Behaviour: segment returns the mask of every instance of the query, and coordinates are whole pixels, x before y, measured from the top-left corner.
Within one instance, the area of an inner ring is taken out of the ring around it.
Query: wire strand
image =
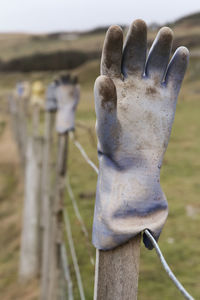
[[[75,249],[73,240],[71,231],[71,227],[67,211],[65,208],[64,213],[64,219],[67,236],[69,244],[69,246],[72,258],[73,263],[76,276],[79,290],[81,300],[85,300],[84,290],[83,287],[80,271],[77,258]]]
[[[166,272],[175,285],[178,289],[183,295],[185,298],[186,299],[190,300],[194,300],[194,299],[185,289],[175,276],[167,263],[156,241],[149,231],[150,230],[146,230],[148,229],[144,230],[145,233],[151,241],[160,260]]]
[[[75,139],[73,131],[72,133],[71,131],[69,135],[71,140],[73,140],[74,145],[77,147],[85,160],[93,169],[98,175],[99,171],[97,167],[90,159],[86,153],[84,149],[80,143]]]
[[[69,179],[69,175],[68,173],[66,184],[67,190],[69,195],[72,202],[73,207],[75,212],[75,214],[81,226],[81,228],[86,238],[88,238],[89,235],[87,230],[80,213],[75,197],[70,184]]]

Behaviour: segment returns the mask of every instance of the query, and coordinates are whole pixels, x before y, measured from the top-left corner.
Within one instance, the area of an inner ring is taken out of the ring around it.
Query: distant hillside
[[[102,47],[106,29],[107,29],[106,25],[84,32],[60,32],[45,34],[34,35],[22,34],[0,34],[0,71],[37,71],[52,70],[73,69],[91,59],[99,58]],[[200,51],[200,13],[196,13],[181,18],[174,22],[175,23],[168,24],[174,31],[174,51],[178,46],[183,45],[189,48],[191,52],[199,55]],[[149,26],[148,35],[148,46],[150,47],[157,31],[157,27],[153,26]],[[126,26],[122,26],[124,30]]]
[[[38,53],[17,58],[14,58],[8,61],[4,62],[5,61],[0,61],[0,71],[5,72],[20,72],[43,71],[48,71],[69,70],[74,69],[89,60],[100,58],[100,53],[96,51],[97,52],[83,52],[75,50],[71,50],[67,51],[58,51],[50,53]]]
[[[175,21],[175,25],[183,24],[184,23],[191,26],[191,25],[195,26],[199,25],[197,26],[200,26],[200,12],[192,14],[191,14],[181,18]]]

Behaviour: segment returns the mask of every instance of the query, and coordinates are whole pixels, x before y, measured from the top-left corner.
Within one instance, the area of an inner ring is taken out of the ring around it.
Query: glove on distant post
[[[75,124],[75,113],[80,97],[79,87],[76,83],[75,85],[71,80],[61,80],[56,90],[56,95],[58,107],[57,117],[56,122],[56,126],[58,133],[62,134],[72,130],[74,130]]]
[[[97,120],[96,127],[98,139],[99,170],[93,228],[93,244],[97,249],[108,250],[124,243],[145,229],[149,229],[157,241],[168,215],[168,207],[166,198],[160,186],[160,170],[162,165],[163,157],[167,147],[170,135],[176,107],[177,98],[187,65],[189,53],[185,47],[178,48],[169,63],[173,36],[172,30],[166,27],[161,28],[151,48],[146,62],[147,40],[147,33],[146,24],[141,20],[137,20],[132,23],[128,32],[124,47],[123,46],[123,34],[121,28],[117,26],[111,26],[107,32],[104,44],[101,63],[101,76],[97,78],[94,89]],[[146,247],[151,249],[152,245],[144,234],[143,239]]]
[[[46,98],[45,109],[50,112],[55,112],[57,109],[56,91],[57,86],[57,82],[56,81],[52,82],[52,83],[48,85],[46,92]]]
[[[32,106],[36,106],[43,109],[44,107],[45,88],[42,82],[40,81],[35,81],[32,85],[32,94],[30,100],[30,102]]]

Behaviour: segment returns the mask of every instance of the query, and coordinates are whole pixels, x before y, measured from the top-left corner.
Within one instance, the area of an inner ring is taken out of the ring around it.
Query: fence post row
[[[62,280],[61,281],[62,264],[61,255],[62,251],[63,235],[63,212],[65,193],[66,183],[67,165],[68,143],[68,132],[74,129],[74,125],[75,111],[79,100],[79,96],[76,92],[76,85],[72,82],[68,76],[61,76],[59,81],[55,90],[56,94],[57,105],[56,128],[58,135],[57,163],[56,172],[56,184],[53,205],[52,226],[51,231],[50,254],[49,260],[50,266],[50,279],[48,293],[48,299],[56,299],[62,295],[62,286],[58,286]]]
[[[56,185],[55,190],[56,192],[54,197],[53,206],[53,214],[51,220],[52,227],[51,228],[50,254],[49,260],[50,266],[50,271],[49,269],[50,277],[49,284],[48,295],[47,299],[52,300],[58,298],[60,291],[59,284],[61,277],[61,247],[63,239],[63,207],[65,191],[65,183],[67,166],[68,140],[68,132],[58,135],[58,145],[56,175]]]
[[[46,96],[45,113],[44,143],[43,152],[42,178],[42,191],[41,224],[43,229],[42,236],[42,257],[41,288],[41,292],[40,299],[47,299],[47,291],[49,290],[50,266],[50,251],[51,223],[52,209],[53,191],[54,187],[52,175],[54,166],[53,156],[54,152],[54,147],[53,149],[54,142],[53,137],[55,122],[55,114],[57,110],[57,105],[55,96],[56,82],[52,82],[47,88]]]
[[[9,106],[13,131],[18,147],[22,164],[25,168],[25,185],[23,226],[22,230],[20,260],[19,269],[19,277],[21,281],[26,281],[41,274],[41,299],[59,299],[63,290],[59,284],[61,277],[61,270],[65,268],[65,279],[70,278],[69,270],[66,270],[67,262],[67,256],[64,261],[65,266],[61,266],[61,258],[66,252],[63,244],[63,207],[65,192],[66,173],[67,167],[68,137],[68,132],[74,129],[74,124],[75,112],[79,99],[79,88],[75,78],[71,81],[69,76],[62,76],[59,81],[53,82],[47,89],[44,139],[41,135],[40,120],[41,109],[43,109],[44,89],[43,84],[37,80],[32,86],[32,97],[29,97],[28,83],[19,83],[17,86],[17,92],[13,96],[9,97]],[[53,138],[53,132],[55,121],[55,114],[58,105],[58,109],[56,125],[58,136],[56,178],[55,180],[53,157],[55,153]],[[28,97],[32,108],[32,119],[31,134],[28,135],[29,128],[28,119],[29,108]],[[70,299],[73,299],[72,284],[70,279],[68,284]]]
[[[40,266],[42,262],[41,275],[41,300],[53,300],[62,298],[63,288],[61,285],[62,279],[62,257],[65,253],[63,245],[63,212],[66,183],[68,144],[68,132],[74,129],[74,114],[79,98],[79,91],[75,90],[74,85],[70,83],[69,78],[62,77],[59,83],[54,82],[48,87],[46,95],[45,120],[44,141],[40,136],[40,113],[43,106],[41,92],[42,87],[38,82],[33,89],[36,91],[31,98],[32,112],[32,132],[31,137],[27,138],[27,133],[23,135],[24,141],[20,140],[20,148],[22,152],[26,153],[25,188],[24,221],[22,236],[20,267],[20,280],[26,280],[32,278],[40,273]],[[127,293],[136,300],[137,293],[140,247],[140,234],[138,236],[126,244],[110,251],[97,251],[96,260],[95,283],[95,292],[94,299],[100,300],[117,298],[119,294],[126,298]],[[14,123],[18,123],[18,130],[28,126],[26,122],[27,111],[24,104],[17,99],[17,119]],[[56,126],[58,135],[57,158],[55,186],[51,181],[51,176],[54,170],[53,159],[54,150],[53,139],[53,132],[55,121],[55,114],[57,110]],[[70,279],[68,283],[68,294],[73,300],[72,285]],[[20,138],[19,132],[15,134]],[[69,99],[72,94],[73,98]],[[67,275],[68,280],[70,274]],[[127,280],[123,280],[125,276]]]
[[[20,259],[20,268],[19,272],[20,280],[25,281],[30,279],[34,277],[40,273],[41,255],[41,238],[40,217],[41,195],[41,173],[42,155],[43,139],[40,135],[39,128],[40,113],[40,109],[43,105],[43,98],[41,97],[37,100],[37,92],[35,95],[33,92],[33,97],[38,101],[31,101],[32,109],[33,113],[32,118],[34,126],[35,126],[32,130],[32,134],[29,138],[25,136],[26,140],[26,144],[23,151],[26,153],[25,166],[25,186],[24,209],[24,216],[22,232],[21,248]],[[24,109],[23,105],[23,114],[27,113]],[[26,124],[27,129],[28,124]]]

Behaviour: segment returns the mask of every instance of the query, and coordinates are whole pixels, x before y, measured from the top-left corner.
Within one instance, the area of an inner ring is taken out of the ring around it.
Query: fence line
[[[64,212],[64,217],[65,227],[69,244],[71,254],[74,266],[74,268],[77,280],[79,291],[80,296],[81,300],[85,300],[85,298],[83,286],[80,272],[77,258],[76,254],[73,240],[71,231],[71,227],[68,215],[66,208]]]
[[[81,300],[85,300],[85,296],[79,267],[75,248],[72,236],[70,221],[68,215],[66,207],[63,212],[63,217],[65,225],[65,229],[71,254],[75,272],[78,285],[79,292]],[[195,300],[185,289],[175,276],[168,265],[157,243],[151,234],[149,230],[145,229],[145,233],[152,243],[159,258],[163,267],[167,274],[173,282],[178,290],[182,293],[185,298],[189,300]],[[66,187],[72,203],[75,214],[81,226],[81,228],[87,240],[89,236],[87,228],[85,225],[79,209],[69,181],[69,175],[65,178],[62,173],[64,169],[61,169],[61,174],[63,178],[62,183],[64,179],[66,179]],[[61,243],[60,252],[62,265],[64,273],[64,277],[68,284],[68,296],[69,300],[73,300],[73,292],[71,276],[70,275],[68,262],[67,253],[65,246]],[[96,174],[100,173],[97,167],[88,156],[86,152],[83,147],[75,137],[73,132],[69,132],[69,137],[80,152],[80,153],[85,160],[96,173]],[[90,262],[94,261],[90,254]],[[13,118],[15,118],[14,112],[10,113],[14,115]],[[16,124],[17,127],[20,127],[20,124]],[[99,252],[97,249],[97,259]],[[20,149],[20,151],[24,151],[24,149]],[[64,189],[64,185],[60,187]],[[19,137],[15,138],[18,140]],[[17,106],[19,104],[16,102]],[[65,138],[63,140],[65,143]],[[65,161],[65,156],[63,158]],[[16,113],[19,114],[19,111]],[[16,128],[17,130],[20,128]]]

